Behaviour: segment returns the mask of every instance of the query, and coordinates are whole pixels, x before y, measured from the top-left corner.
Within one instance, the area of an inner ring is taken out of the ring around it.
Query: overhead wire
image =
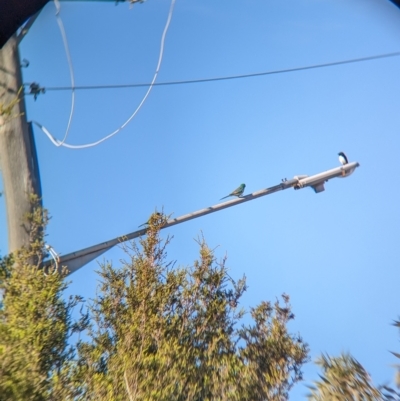
[[[190,80],[172,81],[154,83],[153,86],[163,86],[200,83],[249,78],[254,77],[278,74],[300,71],[314,69],[329,67],[347,64],[355,63],[400,56],[400,52],[392,52],[383,54],[358,58],[325,63],[299,67],[284,69],[237,75],[218,77],[194,79]],[[110,89],[136,88],[137,87],[146,87],[150,85],[149,83],[142,83],[140,84],[130,84],[108,85],[95,85],[75,86],[74,89],[79,90]],[[46,91],[56,91],[71,90],[72,88],[68,86],[60,87],[45,87]],[[24,85],[30,85],[29,83]]]
[[[71,145],[57,139],[50,133],[48,129],[38,122],[33,120],[32,123],[39,127],[48,137],[52,143],[56,146],[61,146],[66,147],[72,149],[82,149],[96,146],[105,141],[109,139],[118,133],[127,126],[130,122],[136,115],[139,111],[150,93],[154,85],[158,75],[161,65],[163,57],[165,40],[166,36],[171,20],[175,3],[176,0],[171,0],[171,3],[166,23],[163,32],[161,39],[160,49],[158,61],[155,73],[147,91],[142,100],[139,104],[135,110],[125,122],[117,129],[108,135],[97,141],[91,143],[80,145]],[[73,86],[75,90],[75,86],[73,85]]]

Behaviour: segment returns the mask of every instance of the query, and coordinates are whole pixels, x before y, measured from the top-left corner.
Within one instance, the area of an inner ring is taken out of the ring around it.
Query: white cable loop
[[[55,146],[62,146],[66,140],[69,133],[70,128],[74,111],[75,101],[75,82],[72,61],[69,48],[65,30],[60,14],[61,7],[59,1],[60,0],[54,0],[54,4],[56,9],[56,19],[59,26],[68,63],[72,90],[71,99],[71,106],[69,118],[65,134],[63,140]]]
[[[46,127],[36,121],[32,121],[32,123],[39,127],[48,137],[53,144],[58,147],[61,146],[66,147],[72,149],[82,149],[96,146],[112,137],[118,133],[127,126],[130,122],[136,115],[144,103],[151,91],[153,87],[159,72],[161,65],[163,57],[165,39],[170,23],[172,16],[175,3],[176,0],[171,0],[171,3],[167,20],[162,36],[161,41],[159,57],[158,62],[154,76],[145,95],[134,112],[131,115],[120,127],[108,135],[99,140],[98,141],[82,145],[72,145],[65,143],[66,135],[62,141],[57,139],[48,131]],[[56,5],[57,11],[56,15],[58,16],[59,10],[59,3],[57,8],[58,0],[54,0]],[[70,64],[69,50],[66,54]],[[73,79],[72,68],[72,63],[71,66],[71,79]],[[72,109],[69,122],[70,123],[72,116]],[[63,38],[66,37],[64,32]],[[74,90],[74,84],[73,86],[73,92]],[[68,49],[68,46],[65,47]],[[69,130],[69,124],[68,127]]]
[[[56,274],[57,273],[59,269],[59,265],[58,264],[60,260],[59,256],[55,250],[49,245],[45,243],[45,247],[48,252],[53,259],[55,263],[55,267],[53,273],[54,274]],[[48,275],[44,272],[44,273],[46,276]]]

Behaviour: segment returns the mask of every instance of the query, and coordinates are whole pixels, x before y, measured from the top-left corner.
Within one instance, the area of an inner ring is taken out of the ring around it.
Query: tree
[[[387,401],[400,401],[400,365],[395,365],[396,369],[397,368],[395,380],[395,383],[397,387],[397,391],[395,390],[390,386],[389,385],[385,385],[381,386],[381,390],[382,390],[384,395],[384,399]],[[398,328],[400,328],[400,321],[394,321],[393,325]],[[400,359],[400,354],[395,352],[392,352],[393,355]]]
[[[301,367],[308,358],[308,347],[299,336],[290,334],[287,328],[288,322],[294,318],[288,296],[283,295],[283,302],[264,302],[250,311],[254,324],[238,327],[245,312],[239,308],[239,301],[246,288],[245,278],[235,282],[228,274],[224,259],[219,263],[203,238],[199,238],[200,257],[191,268],[180,268],[166,262],[166,248],[170,240],[162,241],[158,232],[167,219],[164,215],[155,213],[150,219],[147,236],[125,248],[129,258],[120,268],[114,268],[109,262],[103,265],[100,272],[102,280],[100,292],[90,305],[90,309],[77,323],[71,320],[72,309],[83,299],[77,297],[64,301],[61,294],[66,287],[64,271],[41,268],[45,253],[44,228],[48,219],[47,212],[42,210],[34,196],[33,212],[27,216],[27,224],[31,228],[29,245],[0,262],[0,291],[2,295],[0,310],[0,401],[27,400],[142,400],[146,399],[169,400],[285,400],[291,387],[302,378]],[[89,341],[68,344],[74,332],[80,332],[88,328]]]
[[[240,359],[243,364],[244,372],[241,383],[242,395],[239,399],[247,399],[247,395],[251,395],[250,400],[288,400],[288,392],[295,383],[302,380],[301,366],[306,360],[307,349],[300,336],[289,335],[287,329],[287,323],[294,318],[289,301],[289,297],[283,293],[284,306],[280,305],[277,300],[273,306],[270,302],[263,302],[255,308],[251,308],[251,315],[255,323],[251,326],[242,328],[239,332],[240,339],[244,341],[246,346],[240,349]]]
[[[199,239],[200,257],[191,268],[179,268],[166,261],[166,248],[170,240],[162,241],[159,236],[159,231],[165,221],[165,217],[156,213],[151,216],[146,237],[124,248],[129,258],[118,269],[110,263],[103,264],[99,273],[102,280],[99,293],[90,306],[93,323],[89,331],[90,341],[79,343],[79,358],[77,375],[82,379],[85,400],[204,400],[285,400],[290,387],[301,379],[301,366],[307,359],[308,348],[299,335],[288,334],[287,323],[294,318],[287,295],[283,295],[283,307],[278,301],[273,305],[267,301],[251,310],[254,325],[238,327],[244,312],[238,309],[240,298],[246,289],[245,278],[235,282],[228,274],[224,259],[221,263],[217,263],[213,252],[206,244],[203,238]]]
[[[327,355],[323,355],[315,362],[322,368],[323,374],[320,381],[315,382],[315,386],[310,386],[311,392],[308,398],[311,401],[324,401],[328,400],[333,401],[382,401],[382,394],[371,382],[370,377],[361,364],[349,354],[343,354],[338,357],[331,357]]]
[[[73,377],[74,355],[73,347],[68,346],[68,341],[73,332],[82,330],[86,324],[84,320],[74,323],[71,318],[72,308],[82,300],[78,297],[64,301],[61,294],[67,285],[64,280],[65,272],[45,271],[40,268],[44,255],[44,229],[48,220],[47,212],[39,207],[37,198],[33,197],[32,202],[33,212],[27,216],[26,220],[31,229],[29,244],[9,257],[3,259],[0,265],[0,287],[2,298],[0,309],[0,401],[27,400],[64,400],[69,397],[75,397],[80,393]]]

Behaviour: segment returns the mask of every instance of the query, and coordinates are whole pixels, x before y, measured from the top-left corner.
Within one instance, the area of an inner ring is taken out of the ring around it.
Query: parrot
[[[220,199],[221,200],[231,196],[234,196],[241,197],[244,192],[246,186],[245,184],[241,184],[241,185],[228,195]]]

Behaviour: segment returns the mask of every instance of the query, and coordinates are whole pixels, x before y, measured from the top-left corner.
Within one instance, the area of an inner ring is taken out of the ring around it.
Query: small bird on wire
[[[220,199],[221,200],[231,196],[234,196],[241,197],[244,192],[246,186],[245,184],[241,184],[241,185],[228,195]]]
[[[344,152],[339,152],[338,154],[340,163],[343,165],[344,165],[348,164],[348,160],[347,157]]]
[[[138,226],[139,227],[146,226],[144,225],[149,225],[150,223],[150,221],[154,214],[155,215],[158,217],[161,217],[162,215],[161,213],[157,212],[153,214],[152,214],[148,220],[148,221]]]

